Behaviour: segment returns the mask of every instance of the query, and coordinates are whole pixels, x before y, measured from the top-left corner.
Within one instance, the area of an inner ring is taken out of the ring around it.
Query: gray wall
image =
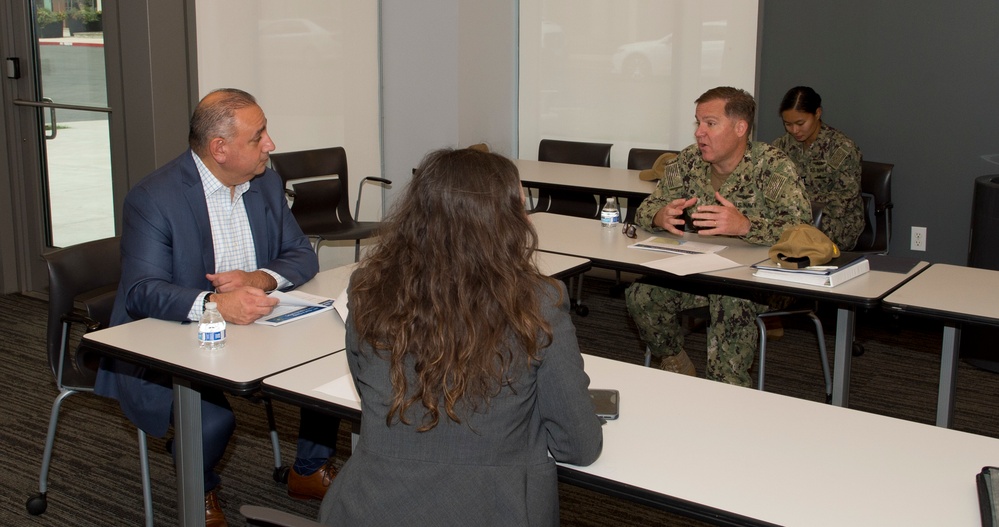
[[[517,112],[517,0],[420,0],[381,0],[382,152],[385,176],[395,182],[386,199],[390,205],[410,179],[412,169],[428,151],[443,147],[462,147],[486,141],[493,150],[506,155],[516,156]]]
[[[951,1],[765,0],[758,100],[760,112],[757,139],[771,141],[784,132],[776,111],[786,90],[796,85],[811,85],[823,98],[823,120],[854,139],[868,160],[894,163],[893,183],[894,221],[891,254],[945,263],[966,264],[974,178],[999,172],[999,51],[999,2],[966,0]],[[911,226],[927,226],[927,252],[909,251]],[[996,155],[991,162],[984,157]]]

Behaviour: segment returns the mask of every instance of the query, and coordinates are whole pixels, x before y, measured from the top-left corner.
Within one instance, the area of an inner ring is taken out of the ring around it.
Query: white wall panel
[[[381,176],[379,117],[379,59],[378,2],[365,0],[199,0],[197,4],[198,78],[201,97],[217,87],[234,87],[246,90],[256,96],[268,119],[268,128],[279,152],[343,145],[347,152],[351,179],[351,204],[356,200],[357,185],[363,176]],[[373,220],[381,217],[381,189],[373,185],[365,188],[360,219]],[[324,267],[353,260],[352,244],[349,250],[322,250]]]
[[[755,91],[759,1],[739,0],[520,0],[519,157],[536,159],[539,140],[545,138],[614,143],[611,165],[624,167],[630,147],[680,149],[692,143],[694,100],[707,89],[724,84]]]

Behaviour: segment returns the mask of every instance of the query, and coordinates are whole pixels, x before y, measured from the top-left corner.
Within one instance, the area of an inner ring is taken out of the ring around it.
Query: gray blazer
[[[388,362],[359,340],[349,316],[347,323],[347,357],[362,404],[363,415],[359,443],[335,480],[321,505],[320,520],[328,525],[373,526],[402,525],[437,526],[557,526],[559,521],[556,461],[588,466],[598,458],[602,445],[602,430],[587,391],[589,384],[568,310],[566,287],[559,282],[563,303],[555,304],[556,288],[547,288],[542,296],[543,314],[553,328],[553,343],[542,351],[541,358],[490,402],[489,408],[464,418],[459,425],[444,417],[431,431],[419,433],[414,425],[385,425],[392,394]],[[412,423],[419,425],[423,407],[410,414]]]

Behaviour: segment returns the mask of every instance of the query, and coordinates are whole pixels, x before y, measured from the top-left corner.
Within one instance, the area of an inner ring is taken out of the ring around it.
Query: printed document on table
[[[716,253],[724,249],[725,245],[718,245],[689,241],[675,238],[658,236],[654,236],[647,239],[628,246],[632,248],[680,254],[701,254]]]
[[[333,309],[334,299],[310,294],[299,291],[282,292],[273,290],[268,296],[278,298],[279,302],[268,316],[258,319],[254,323],[272,326],[276,326]]]
[[[671,257],[644,263],[644,266],[664,271],[681,276],[692,274],[708,272],[731,268],[740,267],[740,264],[731,260],[713,253],[705,254],[691,254],[675,257]]]

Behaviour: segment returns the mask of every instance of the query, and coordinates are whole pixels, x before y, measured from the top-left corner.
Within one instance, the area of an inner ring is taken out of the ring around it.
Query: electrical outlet
[[[914,251],[926,251],[926,243],[927,231],[926,227],[921,227],[913,226],[911,229],[911,238],[910,249]]]

